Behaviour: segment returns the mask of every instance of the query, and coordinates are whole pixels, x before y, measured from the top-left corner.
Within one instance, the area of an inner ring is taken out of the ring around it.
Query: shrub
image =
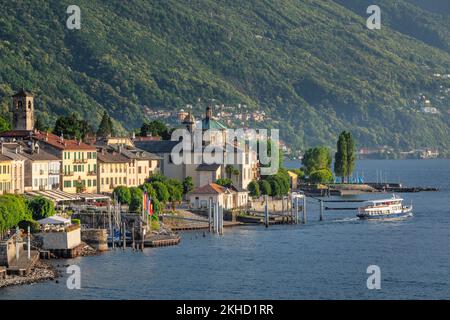
[[[131,201],[131,194],[129,188],[128,188],[124,186],[119,186],[114,189],[113,194],[121,204],[125,204],[130,205]]]
[[[309,176],[309,181],[313,183],[329,183],[333,182],[333,174],[330,169],[320,169],[322,170],[318,170],[311,172],[311,174]]]
[[[260,192],[263,195],[271,195],[272,191],[270,183],[266,180],[261,180],[257,183],[259,184]]]
[[[260,194],[260,190],[259,185],[257,181],[251,181],[247,187],[250,193],[250,196],[255,197],[259,197],[261,193]]]
[[[80,219],[71,219],[72,224],[81,225],[81,223]]]
[[[143,193],[141,189],[137,187],[131,187],[130,189],[129,187],[130,197],[131,198],[130,201],[129,208],[130,212],[140,212],[142,209],[142,205]]]
[[[35,197],[28,201],[27,202],[28,207],[31,213],[34,220],[39,220],[55,215],[55,209],[53,201],[50,200],[41,196],[37,197]]]

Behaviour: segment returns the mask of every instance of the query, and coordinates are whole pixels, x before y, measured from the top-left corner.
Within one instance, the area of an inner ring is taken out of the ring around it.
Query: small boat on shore
[[[412,215],[412,205],[408,206],[403,206],[403,199],[398,197],[394,194],[391,199],[372,200],[367,202],[367,205],[358,209],[357,217],[361,219],[369,219],[373,220],[380,219],[395,219],[404,218]]]

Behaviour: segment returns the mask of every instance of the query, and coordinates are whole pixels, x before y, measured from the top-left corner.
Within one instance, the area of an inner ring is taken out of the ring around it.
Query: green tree
[[[62,116],[57,119],[53,131],[53,133],[59,136],[64,135],[65,138],[72,139],[84,139],[89,132],[90,134],[93,130],[89,125],[87,121],[80,119],[76,113],[72,113],[71,115],[67,116]]]
[[[257,181],[253,180],[248,185],[247,189],[249,190],[250,196],[255,197],[259,197],[261,195],[259,185]]]
[[[131,201],[131,196],[130,189],[124,186],[117,186],[113,191],[113,195],[118,199],[116,200],[122,204],[125,204],[130,205]]]
[[[347,149],[346,159],[347,163],[346,168],[347,178],[347,182],[351,181],[350,180],[350,177],[353,173],[355,166],[356,159],[355,148],[355,143],[353,138],[351,132],[346,132],[345,137]]]
[[[0,233],[3,234],[7,230],[13,228],[17,226],[19,222],[24,221],[31,221],[32,217],[27,205],[24,197],[19,195],[8,194],[0,196]]]
[[[26,202],[34,220],[39,220],[55,215],[55,211],[54,202],[48,199],[41,196],[37,197],[34,197],[30,200]]]
[[[334,171],[337,176],[341,177],[342,182],[344,182],[345,177],[347,177],[347,169],[348,165],[347,160],[347,138],[346,134],[347,134],[344,130],[339,136],[337,143],[337,151],[335,154]]]
[[[331,153],[329,148],[325,146],[318,146],[320,147],[309,148],[305,153],[302,160],[302,164],[304,165],[306,174],[309,175],[314,171],[330,168],[332,161]]]
[[[171,132],[169,128],[166,125],[166,124],[159,120],[155,120],[150,122],[146,122],[141,126],[140,135],[145,137],[149,135],[154,136],[158,136],[162,138],[164,140],[170,140],[171,136]]]
[[[130,201],[129,208],[130,212],[141,212],[142,208],[143,197],[143,193],[141,189],[137,187],[131,187],[130,189],[129,187],[130,197]]]
[[[156,191],[154,189],[151,183],[147,182],[140,186],[139,187],[144,191],[142,192],[146,192],[152,199],[156,199],[157,197]]]
[[[333,182],[333,174],[330,169],[326,168],[327,169],[320,169],[312,172],[309,177],[309,181],[313,183],[329,183]]]
[[[259,184],[260,191],[262,195],[271,195],[272,191],[270,183],[266,180],[261,180],[257,183]]]
[[[104,111],[103,115],[96,134],[97,134],[98,137],[105,137],[112,136],[114,135],[113,124],[111,119],[106,111]]]
[[[164,204],[165,204],[169,201],[170,197],[170,195],[168,191],[165,183],[158,181],[156,181],[152,183],[152,185],[156,193],[157,197],[158,200]]]
[[[233,184],[231,179],[225,178],[219,178],[221,179],[217,179],[215,183],[221,186],[228,187],[232,186]]]
[[[5,117],[1,116],[0,117],[0,132],[2,132],[7,131],[11,129],[11,126],[9,122]]]
[[[183,194],[186,194],[193,190],[194,188],[193,178],[191,176],[187,176],[183,181]]]

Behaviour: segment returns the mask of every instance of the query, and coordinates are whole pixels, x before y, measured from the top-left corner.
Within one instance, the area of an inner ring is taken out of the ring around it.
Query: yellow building
[[[97,151],[95,147],[75,140],[71,140],[48,133],[43,133],[38,131],[33,134],[34,138],[42,142],[41,147],[50,153],[55,155],[61,159],[61,173],[60,180],[61,190],[70,193],[97,193]]]
[[[98,149],[98,192],[101,193],[111,193],[115,187],[120,186],[135,187],[141,185],[153,174],[159,171],[159,162],[161,158],[153,154],[131,146],[123,145],[110,145],[108,146],[99,146]]]
[[[97,187],[99,193],[112,193],[115,187],[120,186],[128,186],[127,179],[127,174],[130,160],[116,151],[105,148],[102,148],[98,150],[97,156],[98,164],[97,178],[98,184],[98,189]]]
[[[11,170],[11,166],[12,160],[2,154],[0,154],[0,194],[11,193],[12,191]]]

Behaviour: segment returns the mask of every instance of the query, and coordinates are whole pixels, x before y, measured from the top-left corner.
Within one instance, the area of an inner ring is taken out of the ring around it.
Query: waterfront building
[[[60,171],[60,162],[59,158],[41,149],[39,143],[31,141],[19,141],[21,142],[7,143],[3,143],[4,147],[21,156],[24,160],[25,167],[24,168],[24,191],[36,191],[55,190],[60,188],[60,184],[59,181],[61,172]]]
[[[188,197],[191,207],[197,210],[208,209],[210,199],[213,203],[217,203],[221,206],[226,210],[230,210],[242,208],[246,207],[248,203],[248,191],[237,188],[234,186],[227,187],[221,186],[215,183],[212,183],[199,187],[195,189],[188,194]]]
[[[111,144],[107,146],[97,146],[98,150],[98,193],[111,193],[115,187],[119,186],[136,187],[142,184],[153,174],[159,172],[159,165],[161,158],[156,155],[137,148],[131,145],[117,145]]]
[[[160,172],[159,168],[161,159],[158,155],[145,151],[139,148],[133,146],[115,145],[109,146],[115,151],[125,157],[129,160],[127,171],[127,186],[131,187],[140,185],[144,183],[151,175],[155,173]]]
[[[199,187],[216,181],[220,178],[230,178],[235,186],[242,189],[247,189],[248,184],[252,181],[259,178],[259,167],[256,152],[250,149],[246,146],[242,148],[234,143],[230,144],[226,139],[227,127],[221,122],[213,117],[211,106],[206,109],[205,117],[201,120],[197,122],[190,112],[182,122],[183,127],[191,136],[192,144],[199,132],[202,133],[202,138],[200,151],[196,151],[193,146],[190,156],[190,161],[180,164],[174,163],[172,156],[172,149],[181,142],[177,141],[135,141],[135,145],[140,148],[149,152],[154,153],[162,158],[161,165],[161,170],[164,175],[175,179],[182,180],[189,176],[193,179],[195,187]],[[213,146],[216,150],[220,150],[223,154],[223,159],[233,159],[233,164],[225,164],[223,160],[219,163],[207,163],[204,161],[203,152],[208,146]]]
[[[11,161],[10,171],[11,179],[11,192],[13,193],[20,194],[24,193],[25,166],[25,162],[26,158],[25,158],[19,153],[17,149],[15,151],[11,151],[7,148],[4,147],[3,143],[1,143],[1,151],[2,155],[8,157]]]
[[[11,193],[12,189],[11,174],[11,166],[12,160],[8,157],[0,153],[0,194],[2,194]]]
[[[98,193],[111,193],[118,186],[128,186],[128,180],[127,176],[130,160],[116,151],[106,148],[99,148],[97,154],[98,168],[97,173],[98,189]]]
[[[51,154],[59,158],[61,161],[60,190],[70,193],[78,193],[82,192],[93,193],[97,193],[97,150],[94,146],[86,144],[80,141],[70,139],[66,139],[62,136],[57,136],[48,132],[44,133],[36,130],[33,134],[33,139],[39,141],[42,149]]]

